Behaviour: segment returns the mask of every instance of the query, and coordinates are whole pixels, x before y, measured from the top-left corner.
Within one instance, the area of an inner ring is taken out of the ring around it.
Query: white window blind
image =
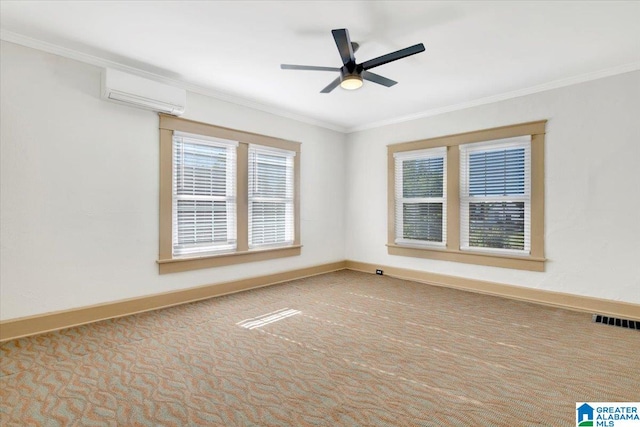
[[[249,248],[292,245],[294,241],[294,162],[295,152],[256,145],[249,145],[249,185],[248,204],[249,228],[248,232],[249,240]]]
[[[175,131],[173,138],[173,256],[204,253],[232,251],[236,249],[236,158],[237,142],[197,135],[193,135]]]
[[[531,196],[530,191],[531,137],[527,136],[487,142],[460,145],[460,171],[461,249],[525,255],[530,253],[530,216]]]
[[[395,227],[396,233],[395,240],[396,244],[410,244],[434,246],[446,246],[446,240],[446,146],[432,149],[395,153]]]

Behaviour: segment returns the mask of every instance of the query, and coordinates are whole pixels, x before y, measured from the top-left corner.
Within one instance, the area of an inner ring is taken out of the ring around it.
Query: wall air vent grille
[[[640,330],[640,321],[616,318],[595,314],[593,316],[593,323],[599,323],[631,329]]]

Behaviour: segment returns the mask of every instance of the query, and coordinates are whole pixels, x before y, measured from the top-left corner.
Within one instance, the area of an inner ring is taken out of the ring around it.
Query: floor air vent
[[[601,315],[593,314],[593,322],[599,323],[631,329],[640,330],[640,321],[636,321],[605,316]]]

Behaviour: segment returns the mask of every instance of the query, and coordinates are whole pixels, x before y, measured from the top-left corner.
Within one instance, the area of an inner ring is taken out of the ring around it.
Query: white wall
[[[350,134],[347,146],[347,158],[346,255],[348,259],[383,265],[433,272],[515,285],[636,303],[640,303],[640,72],[634,72],[496,103]],[[421,139],[537,120],[547,119],[545,169],[546,272],[539,273],[388,255],[385,247],[387,231],[387,144]]]
[[[640,303],[640,76],[639,71],[484,106],[346,135],[192,93],[188,94],[186,118],[302,142],[302,255],[298,257],[159,276],[157,272],[158,230],[158,121],[157,114],[99,100],[100,68],[2,41],[0,67],[0,319],[7,319],[255,276],[347,259],[493,281],[502,283]],[[386,144],[525,122],[548,118],[546,149],[546,236],[547,272],[538,273],[387,255],[386,248]]]
[[[302,255],[298,257],[159,276],[156,263],[158,248],[158,118],[155,113],[102,101],[99,97],[101,69],[96,67],[2,41],[1,47],[0,188],[1,225],[0,234],[0,319],[7,319],[226,281],[344,260],[344,148],[346,135],[189,92],[185,117],[213,124],[302,142],[301,189],[301,211]]]

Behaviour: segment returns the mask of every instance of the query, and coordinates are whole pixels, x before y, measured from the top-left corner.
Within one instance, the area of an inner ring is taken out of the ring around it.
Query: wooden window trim
[[[534,271],[545,271],[544,244],[544,144],[546,120],[543,120],[433,138],[388,145],[388,253],[392,255],[407,256]],[[531,253],[527,256],[516,256],[470,251],[460,251],[460,230],[459,145],[463,144],[509,138],[518,136],[531,136]],[[445,249],[428,248],[395,244],[395,170],[394,153],[440,147],[448,147],[447,160],[447,245]]]
[[[267,260],[300,255],[302,246],[300,236],[300,143],[262,135],[226,128],[167,115],[160,114],[160,162],[159,227],[159,257],[157,261],[160,274]],[[212,255],[188,257],[172,257],[172,170],[173,156],[172,143],[174,131],[178,131],[231,140],[238,141],[237,165],[237,248],[235,252]],[[249,143],[296,152],[294,163],[294,245],[272,248],[248,250],[248,147]]]

